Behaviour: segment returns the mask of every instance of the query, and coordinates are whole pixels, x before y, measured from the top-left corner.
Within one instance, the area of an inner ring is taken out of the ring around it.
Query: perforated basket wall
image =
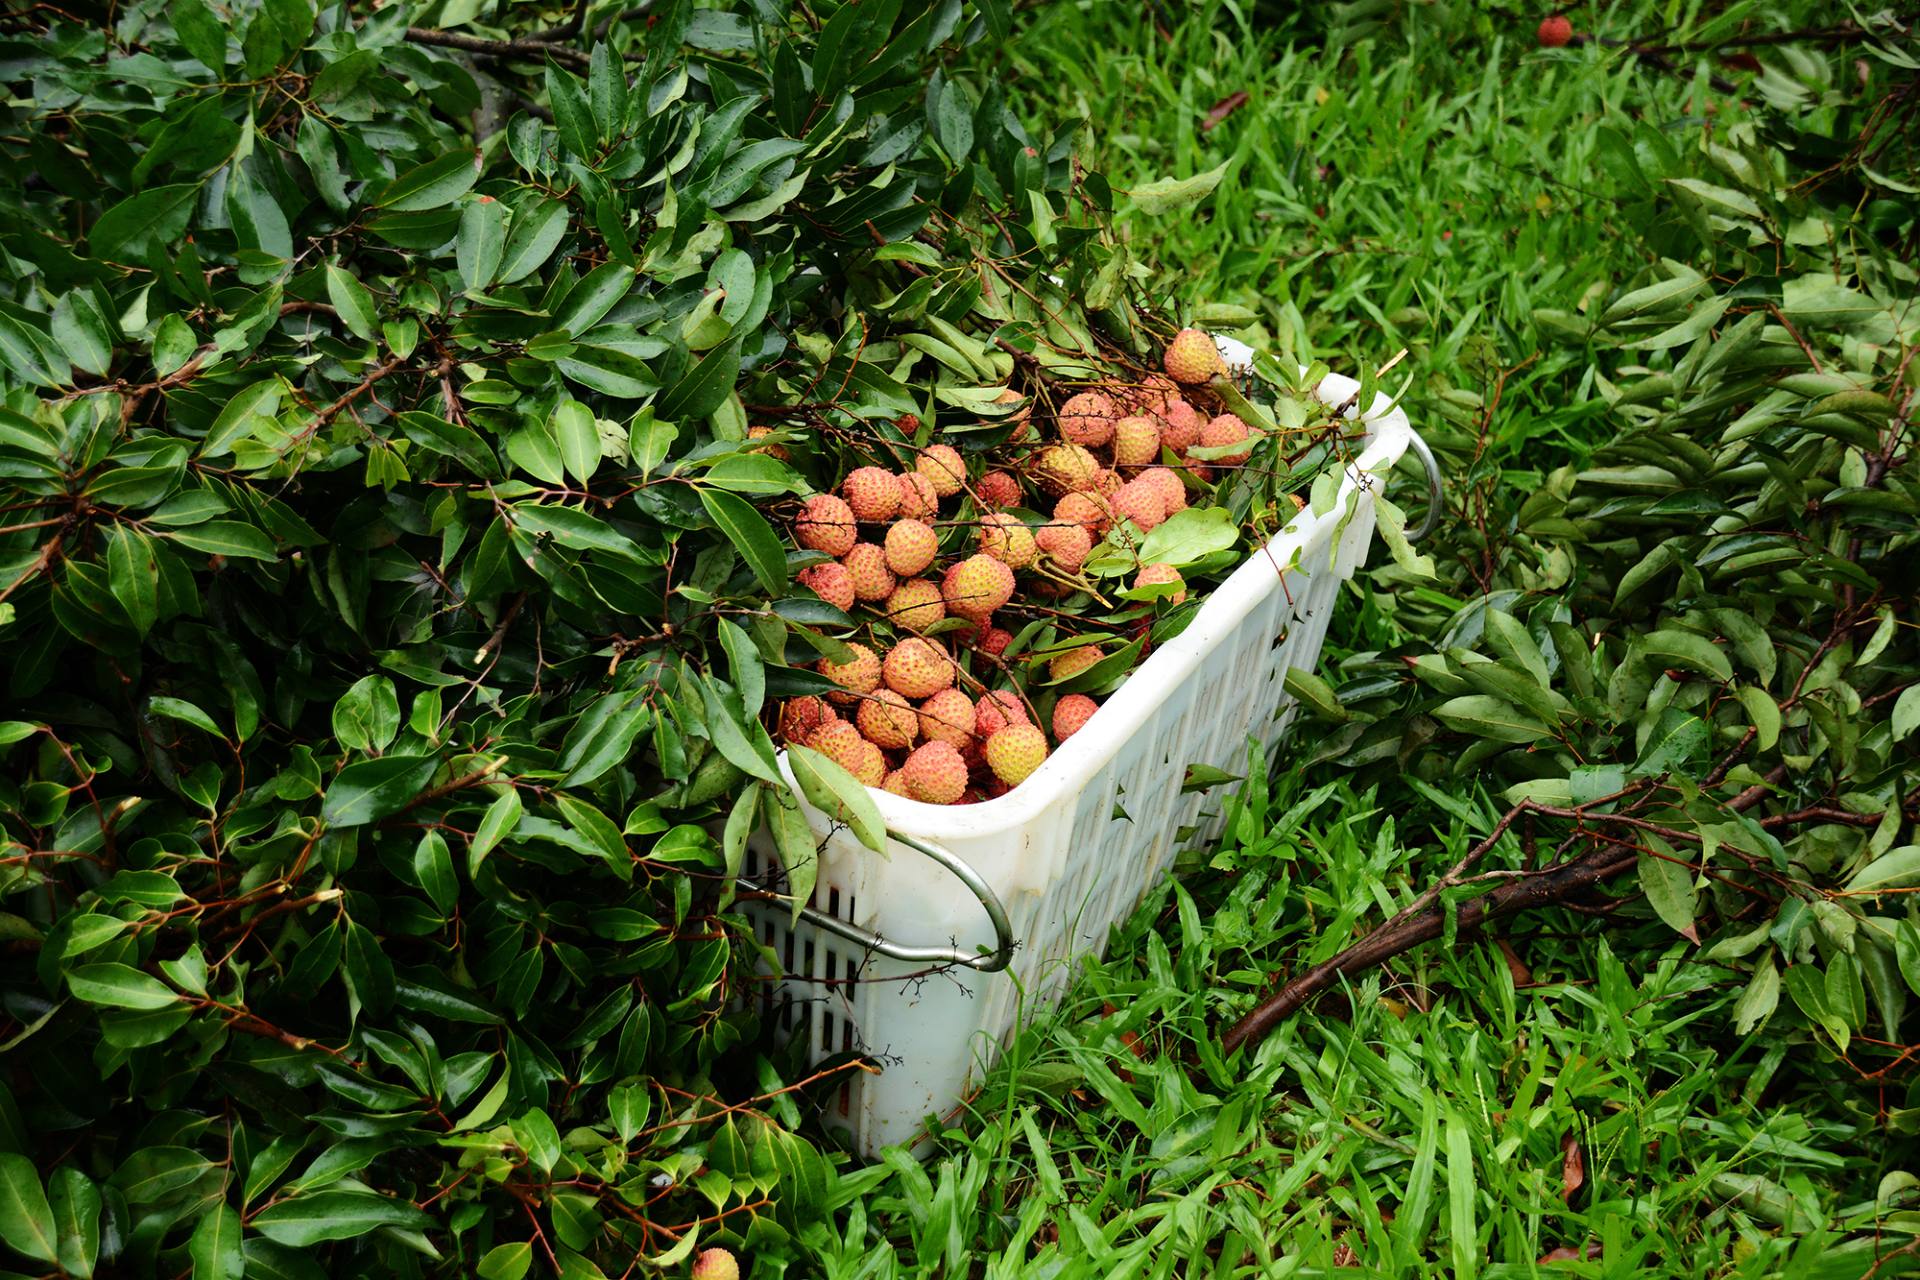
[[[1302,513],[1213,593],[1183,634],[1154,652],[1087,724],[1022,785],[996,801],[957,807],[932,806],[874,791],[888,830],[940,846],[974,868],[1004,904],[1017,947],[1009,970],[990,974],[890,960],[791,916],[776,902],[746,908],[784,975],[767,990],[777,1024],[805,1037],[814,1060],[847,1051],[869,1055],[884,1068],[878,1073],[851,1072],[824,1120],[846,1127],[864,1153],[915,1139],[927,1115],[950,1113],[1023,1016],[1060,995],[1081,960],[1102,952],[1109,931],[1158,879],[1181,841],[1216,837],[1228,791],[1180,792],[1190,764],[1243,773],[1250,738],[1276,751],[1294,710],[1281,682],[1289,667],[1315,667],[1339,586],[1364,562],[1375,522],[1374,496],[1409,440],[1406,418],[1382,399],[1364,419],[1369,435],[1330,514]],[[974,895],[938,864],[897,843],[883,856],[865,848],[821,813],[807,811],[821,844],[814,908],[894,942],[988,950],[995,942],[988,916]],[[748,877],[778,880],[780,871],[763,833],[750,843]],[[1317,390],[1329,404],[1346,401],[1358,385],[1335,374]]]

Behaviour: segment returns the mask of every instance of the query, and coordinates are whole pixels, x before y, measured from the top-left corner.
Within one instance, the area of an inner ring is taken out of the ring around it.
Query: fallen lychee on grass
[[[1541,22],[1537,31],[1537,39],[1540,46],[1547,48],[1557,48],[1566,46],[1571,41],[1573,33],[1572,24],[1566,16],[1557,14],[1548,17]]]

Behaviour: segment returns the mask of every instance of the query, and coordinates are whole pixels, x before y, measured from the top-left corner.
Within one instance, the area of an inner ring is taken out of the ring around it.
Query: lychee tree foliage
[[[847,273],[884,256],[916,261],[928,221],[980,213],[1026,228],[1067,211],[1067,152],[941,70],[954,49],[1006,31],[1005,5],[762,3],[728,8],[463,4],[459,31],[428,29],[441,7],[142,0],[85,23],[45,6],[3,20],[9,123],[0,140],[0,679],[0,1048],[0,1265],[62,1275],[627,1274],[721,1238],[769,1252],[826,1196],[833,1168],[795,1132],[808,1097],[752,1052],[754,952],[727,905],[728,853],[756,819],[795,827],[758,714],[771,697],[815,686],[806,627],[840,620],[798,585],[765,510],[807,486],[796,470],[746,447],[747,406],[798,367],[859,379]]]
[[[1726,988],[1731,1026],[1774,1036],[1764,1073],[1809,1038],[1891,1092],[1879,1103],[1901,1133],[1920,1125],[1911,1043],[1920,1038],[1920,834],[1920,466],[1911,419],[1920,379],[1920,285],[1913,264],[1917,211],[1910,184],[1911,127],[1840,84],[1823,87],[1819,60],[1801,57],[1768,91],[1794,112],[1770,125],[1670,136],[1647,123],[1601,128],[1597,168],[1581,180],[1603,194],[1609,218],[1638,234],[1646,267],[1631,277],[1595,280],[1582,311],[1536,313],[1539,328],[1591,361],[1586,380],[1613,433],[1583,465],[1558,467],[1504,508],[1484,456],[1498,395],[1446,392],[1454,423],[1433,432],[1462,457],[1444,549],[1434,557],[1445,591],[1386,567],[1360,627],[1419,638],[1396,649],[1351,653],[1326,682],[1297,672],[1292,684],[1327,722],[1314,758],[1401,777],[1458,819],[1468,855],[1415,905],[1263,1014],[1282,1013],[1337,977],[1461,925],[1556,900],[1639,924],[1700,960],[1697,981]],[[1635,873],[1643,897],[1594,897],[1602,880]],[[1484,785],[1501,820],[1492,828],[1460,796]],[[1879,53],[1911,74],[1911,45]]]

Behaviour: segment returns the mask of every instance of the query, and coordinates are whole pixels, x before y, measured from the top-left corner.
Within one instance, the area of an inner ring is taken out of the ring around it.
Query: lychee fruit
[[[959,752],[951,742],[935,740],[924,743],[909,755],[901,770],[903,782],[910,796],[925,803],[950,804],[957,802],[966,791],[968,779],[967,767]]]
[[[796,538],[803,547],[837,557],[845,555],[857,541],[857,530],[853,511],[842,498],[829,494],[820,494],[809,498],[796,522]]]
[[[901,492],[897,481],[892,473],[878,467],[866,466],[855,469],[847,476],[842,486],[842,495],[858,521],[879,522],[891,519],[900,506]]]
[[[1163,362],[1167,374],[1177,382],[1190,385],[1206,383],[1213,375],[1227,372],[1212,337],[1202,331],[1190,328],[1179,331],[1165,351]]]
[[[712,1247],[701,1251],[696,1257],[692,1271],[692,1280],[739,1280],[741,1272],[735,1256],[726,1248]]]
[[[791,454],[784,444],[775,443],[761,446],[756,450],[784,462],[791,461]],[[763,439],[772,435],[775,429],[766,425],[749,426],[746,433],[749,441]]]
[[[1037,552],[1033,534],[1017,517],[1006,513],[997,512],[982,516],[978,530],[979,547],[982,553],[989,555],[1016,570],[1024,568],[1031,564]]]
[[[902,473],[897,476],[901,494],[898,516],[923,520],[937,512],[939,494],[930,479],[916,470]]]
[[[1084,525],[1061,520],[1056,520],[1040,528],[1034,535],[1037,547],[1065,572],[1077,573],[1084,564],[1092,549],[1092,537]]]
[[[1113,454],[1115,467],[1144,467],[1158,460],[1160,453],[1160,435],[1154,420],[1143,416],[1130,416],[1121,419],[1115,426],[1113,436]]]
[[[1054,508],[1053,514],[1056,521],[1077,525],[1083,528],[1094,538],[1103,534],[1110,524],[1113,516],[1109,500],[1103,496],[1080,493],[1069,493],[1060,498]]]
[[[1111,399],[1100,391],[1085,391],[1072,396],[1061,406],[1057,418],[1060,436],[1066,443],[1087,448],[1097,448],[1107,443],[1114,434],[1117,411]]]
[[[904,770],[896,769],[888,772],[881,785],[882,790],[907,798],[913,798],[910,792],[906,789]]]
[[[1092,482],[1087,491],[1090,495],[1098,497],[1110,497],[1119,490],[1125,481],[1116,470],[1109,468],[1101,468],[1096,471]]]
[[[1197,441],[1206,420],[1184,399],[1173,399],[1159,415],[1161,444],[1176,455],[1181,455]]]
[[[1143,484],[1136,482],[1127,483],[1111,500],[1116,519],[1129,520],[1143,531],[1150,531],[1166,519],[1165,501],[1157,485]]]
[[[953,684],[955,677],[954,663],[946,652],[932,642],[916,636],[904,640],[889,651],[882,668],[887,686],[908,698],[918,701],[929,697]]]
[[[964,462],[957,450],[946,444],[933,444],[922,451],[916,465],[917,472],[927,478],[938,495],[943,498],[960,492],[966,475]]]
[[[867,646],[855,643],[847,646],[853,655],[845,663],[836,663],[824,656],[817,664],[818,672],[839,686],[844,692],[829,693],[828,697],[838,703],[845,704],[853,700],[853,696],[871,693],[879,687],[881,678],[881,661]]]
[[[1026,708],[1017,695],[1009,691],[1002,690],[988,693],[982,697],[976,707],[975,734],[981,738],[989,738],[1000,729],[1012,724],[1031,723]]]
[[[890,689],[882,689],[860,702],[855,719],[861,732],[867,739],[883,749],[896,750],[910,747],[918,736],[919,723],[917,710],[900,694]]]
[[[1084,490],[1092,485],[1100,468],[1097,459],[1084,447],[1072,443],[1048,446],[1038,454],[1033,467],[1034,478],[1046,491],[1057,496]]]
[[[1032,405],[1016,391],[1009,388],[1000,393],[993,402],[996,406],[1021,405],[1019,409],[1000,421],[1012,428],[1007,438],[1009,443],[1018,443],[1026,439],[1030,431],[1029,424],[1032,412]]]
[[[1234,445],[1249,439],[1251,433],[1246,423],[1235,414],[1222,414],[1212,419],[1202,428],[1198,441],[1200,448],[1210,449]],[[1250,456],[1251,446],[1244,450],[1237,450],[1230,454],[1211,457],[1207,460],[1217,466],[1237,466],[1247,461]]]
[[[959,689],[948,687],[922,702],[918,712],[920,736],[927,741],[942,741],[958,748],[965,746],[974,736],[976,721],[976,708],[971,699]]]
[[[934,530],[922,521],[910,518],[895,521],[888,529],[884,542],[884,550],[887,567],[899,576],[910,578],[922,573],[933,561],[938,551],[938,539]]]
[[[854,725],[837,721],[818,728],[807,745],[842,767],[865,785],[877,785],[884,777],[886,769],[885,761],[878,746],[866,739]]]
[[[822,600],[844,611],[851,609],[857,596],[853,574],[846,566],[836,561],[828,561],[807,567],[797,575],[798,583],[814,591]]]
[[[1050,682],[1061,682],[1085,673],[1106,656],[1100,645],[1088,644],[1064,650],[1053,655],[1048,661],[1048,677]]]
[[[1098,704],[1089,696],[1082,694],[1068,694],[1061,697],[1055,704],[1052,716],[1052,726],[1056,740],[1064,742],[1085,725],[1098,709]]]
[[[1142,587],[1176,584],[1179,588],[1169,596],[1161,597],[1176,605],[1183,603],[1187,597],[1183,577],[1175,566],[1165,563],[1154,563],[1143,566],[1136,576],[1133,586],[1136,591]]]
[[[1185,485],[1174,471],[1165,467],[1151,467],[1140,473],[1135,482],[1140,484],[1153,486],[1160,495],[1168,515],[1187,508],[1188,503]]]
[[[1550,48],[1564,47],[1570,42],[1573,32],[1572,24],[1566,16],[1557,14],[1548,17],[1541,22],[1537,31],[1538,42],[1541,47]]]
[[[895,625],[914,632],[923,632],[946,617],[946,606],[939,585],[927,579],[910,579],[899,584],[883,605],[885,616]]]
[[[1011,632],[1002,628],[989,626],[973,647],[979,651],[993,658],[999,658],[1013,642],[1014,637]]]
[[[1000,560],[986,554],[977,554],[954,566],[947,573],[942,589],[949,613],[964,617],[982,619],[1011,600],[1015,585],[1014,571]]]
[[[1006,508],[1018,506],[1024,498],[1018,482],[1009,472],[995,470],[986,473],[975,486],[975,494],[981,504],[990,508]]]
[[[815,731],[824,724],[837,721],[838,717],[823,699],[811,695],[803,695],[788,699],[782,706],[779,723],[781,737],[786,742],[806,745]]]
[[[884,550],[876,544],[862,542],[856,544],[842,560],[851,575],[857,600],[877,602],[890,596],[896,585],[895,576],[888,567]]]
[[[1023,723],[1008,725],[987,738],[984,751],[987,764],[997,778],[1009,786],[1017,786],[1041,766],[1049,752],[1045,734],[1037,727]]]

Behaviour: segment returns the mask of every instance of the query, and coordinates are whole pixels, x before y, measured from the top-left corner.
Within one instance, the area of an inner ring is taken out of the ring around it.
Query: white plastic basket
[[[1293,710],[1281,683],[1288,668],[1314,668],[1339,586],[1363,563],[1371,540],[1378,488],[1410,444],[1428,466],[1430,501],[1438,502],[1437,472],[1402,411],[1381,395],[1362,420],[1369,432],[1331,513],[1303,512],[1214,591],[1182,634],[1153,651],[1080,733],[1065,741],[1025,783],[998,799],[961,807],[932,806],[878,790],[872,793],[892,838],[886,855],[869,850],[818,810],[805,810],[819,841],[820,868],[810,907],[796,924],[783,902],[750,902],[743,907],[782,968],[769,1004],[786,1028],[805,1036],[812,1061],[843,1053],[866,1054],[883,1068],[876,1073],[851,1071],[824,1118],[829,1127],[845,1126],[864,1154],[917,1139],[926,1116],[951,1112],[1025,1012],[1059,996],[1081,960],[1102,953],[1110,928],[1128,914],[1165,869],[1183,830],[1197,840],[1217,836],[1221,817],[1215,792],[1181,793],[1187,765],[1241,772],[1250,736],[1277,749]],[[763,831],[750,844],[744,884],[778,880],[780,866]],[[1359,390],[1354,380],[1330,374],[1316,391],[1330,405],[1344,404]],[[1252,352],[1226,339],[1219,344],[1230,364],[1245,365]],[[1342,528],[1349,493],[1357,504]]]

